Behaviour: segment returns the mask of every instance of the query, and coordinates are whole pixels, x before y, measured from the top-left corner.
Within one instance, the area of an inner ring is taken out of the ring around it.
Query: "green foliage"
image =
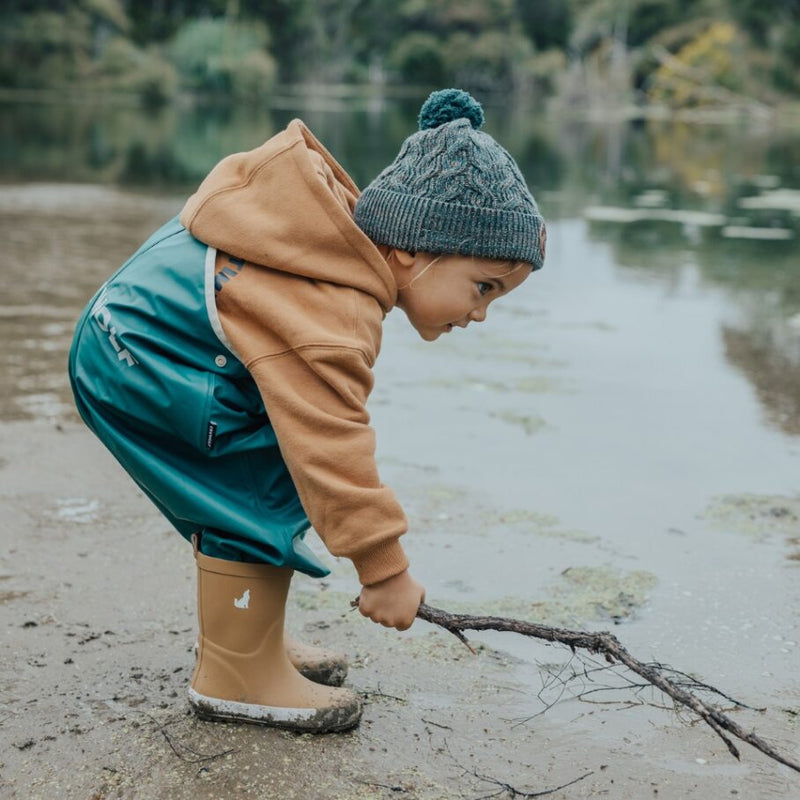
[[[130,26],[128,17],[122,5],[119,0],[84,0],[84,8],[97,22],[104,23],[110,27],[120,31],[127,31]]]
[[[451,84],[479,91],[510,90],[523,81],[534,52],[532,42],[523,34],[521,25],[515,21],[515,5],[513,0],[407,0],[399,9],[408,32],[396,38],[392,49],[390,63],[397,71],[398,76],[403,82],[432,85]]]
[[[571,4],[566,2],[553,2],[553,0],[516,0],[516,15],[520,22],[524,32],[538,50],[544,50],[554,48],[563,48],[567,45],[574,22],[573,10]]]
[[[749,33],[757,43],[763,45],[767,44],[769,32],[778,15],[776,7],[783,4],[776,2],[764,2],[764,0],[730,0],[731,11],[734,16]]]
[[[481,91],[490,91],[500,89],[508,90],[513,88],[517,82],[523,80],[520,67],[529,61],[533,54],[532,44],[518,32],[507,33],[496,30],[490,30],[471,37],[467,32],[456,33],[448,39],[445,48],[447,70],[456,85],[463,85]]]
[[[143,50],[124,37],[115,37],[107,42],[102,56],[97,63],[97,78],[101,85],[114,89],[131,92],[140,96],[144,104],[151,107],[160,105],[168,101],[176,94],[178,87],[178,76],[174,67],[155,49]]]
[[[244,24],[222,19],[205,19],[189,22],[180,29],[169,48],[169,53],[183,83],[190,88],[198,91],[224,94],[238,98],[267,96],[274,84],[276,70],[275,63],[266,51],[269,36],[266,26],[255,22]]]
[[[702,4],[692,0],[637,0],[630,4],[630,12],[626,23],[626,34],[628,46],[637,47],[646,43],[661,32],[683,22],[687,19],[697,15],[697,6]]]
[[[437,86],[445,82],[446,69],[444,52],[439,39],[431,33],[421,32],[412,32],[398,41],[392,52],[390,63],[405,79],[414,84]]]
[[[91,43],[91,35],[89,17],[77,9],[64,13],[43,10],[9,17],[3,21],[0,43],[0,79],[3,85],[28,88],[38,88],[54,83],[63,84],[76,80],[88,66]],[[20,65],[25,65],[25,69],[20,69]]]
[[[581,76],[585,98],[597,97],[604,87],[623,92],[630,87],[673,103],[698,103],[697,92],[687,92],[663,69],[664,53],[701,72],[710,70],[712,85],[774,96],[800,93],[800,0],[504,0],[124,0],[6,0],[0,6],[0,86],[24,89],[98,86],[167,97],[179,83],[182,89],[240,97],[265,97],[277,82],[330,84],[350,82],[412,86],[460,85],[481,92],[555,91]],[[729,76],[718,72],[713,53],[691,53],[712,23],[733,25],[737,32]]]

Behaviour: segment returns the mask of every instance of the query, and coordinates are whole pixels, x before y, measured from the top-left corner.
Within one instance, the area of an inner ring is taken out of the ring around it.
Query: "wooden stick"
[[[740,759],[740,753],[727,733],[749,744],[774,760],[800,773],[800,765],[777,751],[773,747],[753,733],[746,731],[729,717],[691,692],[684,689],[668,678],[659,668],[644,663],[633,657],[611,632],[574,631],[511,618],[454,614],[422,603],[417,613],[418,618],[436,625],[448,631],[465,643],[464,630],[491,630],[516,633],[554,643],[566,644],[574,652],[580,648],[594,654],[603,654],[610,663],[621,663],[669,696],[677,703],[690,709],[706,722],[725,743],[729,751],[735,758]],[[708,690],[723,694],[709,685]]]

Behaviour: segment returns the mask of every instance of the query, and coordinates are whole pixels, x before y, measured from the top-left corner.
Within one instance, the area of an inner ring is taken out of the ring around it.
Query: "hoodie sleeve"
[[[309,519],[333,555],[352,559],[362,584],[369,585],[402,572],[409,564],[397,538],[407,530],[407,520],[392,491],[381,484],[375,460],[375,438],[365,405],[372,383],[372,371],[363,354],[357,349],[312,345],[294,349],[275,357],[265,357],[251,364],[249,368],[260,390],[283,455]]]

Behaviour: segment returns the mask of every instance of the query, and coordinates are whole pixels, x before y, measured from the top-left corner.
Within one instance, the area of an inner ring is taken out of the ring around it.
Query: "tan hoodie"
[[[398,539],[407,529],[407,520],[391,489],[381,485],[375,460],[375,439],[365,405],[373,384],[372,368],[380,348],[383,316],[396,304],[397,284],[383,256],[353,221],[353,209],[359,193],[355,184],[300,120],[296,120],[256,150],[229,156],[213,169],[181,211],[181,223],[199,240],[217,249],[217,308],[223,330],[258,386],[282,453],[310,521],[332,554],[351,558],[365,586],[402,572],[409,564]]]

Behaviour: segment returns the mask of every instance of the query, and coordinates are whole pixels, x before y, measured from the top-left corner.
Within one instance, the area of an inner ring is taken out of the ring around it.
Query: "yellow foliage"
[[[660,66],[652,76],[649,94],[651,100],[681,107],[715,104],[741,90],[745,79],[745,60],[742,56],[744,45],[740,32],[733,23],[717,21],[673,55],[665,55]]]

